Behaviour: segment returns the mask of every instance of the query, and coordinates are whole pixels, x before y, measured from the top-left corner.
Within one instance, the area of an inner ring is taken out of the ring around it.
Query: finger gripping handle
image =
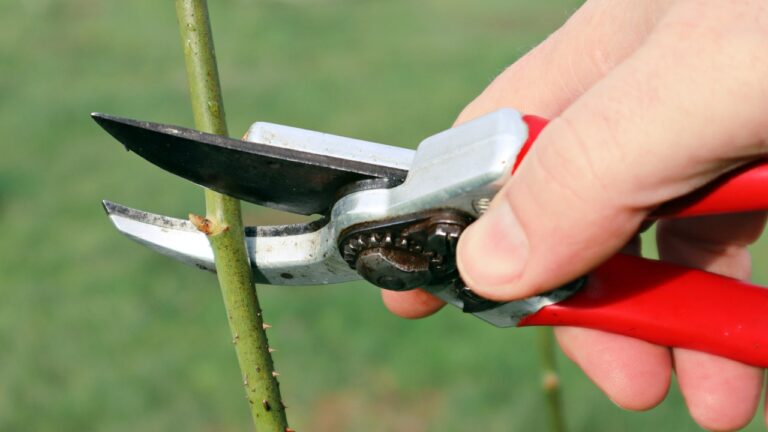
[[[685,217],[764,210],[768,210],[768,159],[763,158],[728,173],[701,188],[686,195],[664,204],[657,209],[650,215],[650,219],[677,217]],[[519,152],[512,171],[514,173],[527,154],[536,139],[549,121],[538,116],[526,115],[522,117],[528,128],[528,136],[527,140]]]
[[[660,262],[618,254],[591,273],[588,284],[570,297],[558,303],[548,306],[521,320],[519,326],[543,325],[584,327],[621,334],[665,346],[687,348],[726,357],[755,366],[768,367],[768,290],[760,287],[714,274]]]

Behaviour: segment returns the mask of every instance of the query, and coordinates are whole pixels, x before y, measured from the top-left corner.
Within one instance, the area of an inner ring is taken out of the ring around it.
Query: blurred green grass
[[[98,200],[106,198],[152,211],[179,216],[203,210],[200,189],[161,171],[123,150],[87,118],[95,111],[191,126],[181,50],[172,3],[28,0],[0,3],[0,224],[3,228],[0,244],[0,430],[185,430],[208,431],[246,430],[251,427],[215,278],[157,255],[117,235],[101,212]],[[564,21],[580,1],[486,0],[471,3],[458,0],[229,1],[210,4],[230,130],[237,134],[258,119],[406,146],[450,125],[457,112],[501,70]],[[384,312],[375,289],[361,284],[335,287],[260,288],[282,384],[291,423],[299,431],[546,430],[545,410],[539,393],[533,330],[499,330],[450,310],[422,322],[401,321]],[[655,411],[637,414],[616,409],[561,355],[567,421],[572,431],[617,430],[696,430],[676,389]],[[276,222],[276,216],[248,206],[249,222]],[[766,241],[756,246],[757,263],[768,257]],[[757,281],[768,282],[765,266],[757,266]],[[762,430],[759,421],[747,430]]]

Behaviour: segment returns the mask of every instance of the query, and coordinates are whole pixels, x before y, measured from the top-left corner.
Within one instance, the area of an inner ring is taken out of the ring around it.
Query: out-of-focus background
[[[128,153],[89,119],[91,110],[188,126],[192,124],[173,2],[130,2],[29,0],[0,3],[0,431],[94,430],[105,431],[244,431],[252,427],[215,277],[164,258],[116,234],[99,206],[102,198],[177,217],[204,210],[201,190]],[[457,114],[497,73],[561,24],[581,2],[577,0],[420,0],[281,0],[252,1],[211,2],[211,13],[230,131],[239,136],[252,121],[263,120],[411,147],[422,138],[449,126]],[[547,419],[539,386],[534,330],[499,330],[449,308],[432,318],[416,322],[397,319],[383,310],[377,290],[363,283],[343,286],[259,289],[267,320],[291,425],[299,431],[544,431]],[[620,411],[602,395],[560,354],[567,424],[572,431],[696,430],[676,389],[659,408],[645,414]],[[247,206],[249,223],[282,223],[279,216]],[[766,242],[756,247],[758,264],[768,259]],[[768,282],[765,266],[757,266],[757,281]],[[748,430],[763,430],[758,421]]]

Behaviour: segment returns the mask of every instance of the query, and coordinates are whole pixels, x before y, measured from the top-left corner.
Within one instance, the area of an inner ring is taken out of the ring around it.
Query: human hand
[[[590,0],[560,29],[509,68],[460,114],[457,124],[506,106],[552,119],[518,170],[497,196],[487,214],[466,230],[459,244],[458,263],[465,282],[477,295],[496,300],[514,300],[552,289],[586,273],[622,248],[637,251],[636,233],[646,216],[661,204],[701,187],[724,173],[768,153],[768,4],[760,1],[684,0]],[[587,329],[562,327],[555,330],[564,352],[618,405],[631,410],[646,410],[661,402],[667,392],[673,367],[691,415],[705,429],[724,430],[740,428],[752,418],[760,398],[763,370],[701,352],[657,346],[631,338]],[[763,212],[673,220],[658,224],[659,253],[663,260],[743,279],[749,277],[751,265],[746,247],[758,238],[766,221]],[[443,305],[435,298],[419,290],[408,292],[383,292],[384,304],[397,315],[413,318],[431,314]]]

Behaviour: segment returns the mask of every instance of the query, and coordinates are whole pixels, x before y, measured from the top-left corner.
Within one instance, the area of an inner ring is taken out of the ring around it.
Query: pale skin
[[[636,250],[636,235],[645,217],[660,204],[685,194],[746,163],[768,155],[768,2],[747,0],[589,0],[560,29],[498,76],[458,117],[459,124],[505,106],[552,119],[522,165],[497,196],[487,214],[469,228],[459,243],[458,260],[462,276],[473,291],[492,300],[515,300],[556,287],[586,273],[619,250]],[[707,430],[732,430],[745,426],[755,414],[763,385],[764,370],[712,355],[684,349],[663,347],[627,337],[586,329],[562,327],[555,332],[563,350],[615,404],[630,410],[647,410],[659,404],[667,394],[673,370],[693,420]],[[751,261],[746,247],[758,239],[767,220],[763,212],[659,222],[658,249],[663,260],[743,279],[750,276]],[[384,303],[394,314],[416,319],[437,312],[444,304],[419,290],[399,293],[383,292]]]

